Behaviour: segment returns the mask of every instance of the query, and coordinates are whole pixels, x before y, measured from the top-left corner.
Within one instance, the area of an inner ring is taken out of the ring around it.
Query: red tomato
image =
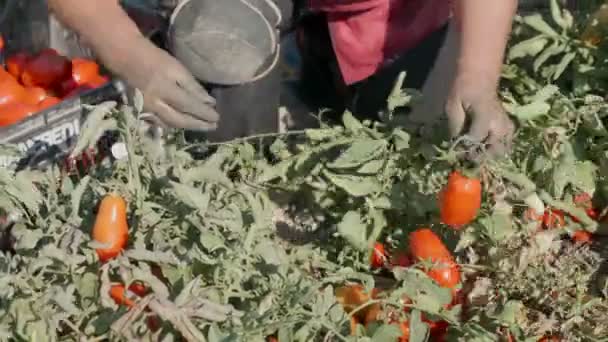
[[[0,127],[9,126],[23,120],[37,111],[37,107],[29,104],[16,102],[18,103],[10,103],[0,106]]]
[[[430,329],[430,341],[437,342],[445,342],[448,328],[449,328],[449,324],[445,321],[432,321],[427,319],[423,317],[423,322],[427,323]]]
[[[26,102],[33,105],[39,105],[42,101],[48,97],[48,95],[46,91],[42,88],[38,87],[28,87],[30,88],[26,88],[26,98],[25,102]]]
[[[20,79],[25,66],[29,60],[30,56],[24,53],[18,53],[11,56],[6,60],[6,66],[8,71],[11,75],[17,79]]]
[[[0,78],[0,106],[12,103],[17,103],[26,102],[27,93],[23,87],[15,80],[11,76],[4,78]]]
[[[48,97],[46,98],[38,104],[38,106],[39,110],[43,110],[51,107],[61,102],[61,99],[60,99],[56,97]]]
[[[433,279],[441,286],[446,288],[450,288],[452,289],[458,285],[460,281],[460,273],[458,265],[454,261],[450,261],[445,263],[445,265],[439,265],[435,266],[426,273]]]
[[[386,261],[386,254],[384,245],[382,243],[376,242],[374,246],[374,248],[370,256],[370,264],[372,268],[379,268],[383,267]]]
[[[148,290],[145,285],[141,282],[139,281],[135,281],[137,282],[134,282],[128,287],[129,291],[130,291],[137,295],[141,297],[145,296],[147,294]]]
[[[0,34],[0,51],[4,49],[5,43],[4,39]]]
[[[70,78],[61,82],[56,88],[56,90],[59,96],[64,97],[67,95],[79,86],[72,78]]]
[[[551,336],[545,336],[538,340],[540,341],[537,342],[559,342],[562,340],[559,337],[554,335],[549,335]]]
[[[572,236],[572,238],[575,242],[582,243],[588,243],[592,241],[592,234],[589,232],[585,230],[579,230],[575,232],[574,232]]]
[[[564,213],[561,210],[549,208],[545,213],[543,219],[543,225],[545,229],[556,229],[563,228],[565,225]]]
[[[114,300],[116,304],[131,307],[134,305],[134,300],[131,293],[125,289],[124,285],[120,284],[115,284],[117,285],[112,285],[110,291],[109,290],[110,297]]]
[[[439,196],[439,202],[441,222],[455,229],[460,229],[465,225],[474,220],[481,206],[482,189],[480,180],[475,178],[470,178],[466,177],[456,170],[449,175],[447,186],[441,192]]]
[[[39,51],[38,55],[59,55],[58,51],[52,48],[46,48]]]
[[[592,200],[591,196],[587,193],[585,191],[574,196],[573,201],[575,205],[580,207],[587,208],[591,208],[592,206]]]
[[[28,61],[25,66],[21,78],[22,83],[27,86],[39,86],[45,88],[52,88],[71,76],[71,63],[67,58],[48,52],[50,53],[42,53]]]
[[[99,77],[99,65],[94,61],[88,59],[80,58],[75,58],[71,60],[72,68],[72,78],[77,85],[82,85],[87,83],[98,77]]]
[[[421,228],[409,234],[409,241],[410,253],[415,260],[415,262],[422,260],[429,260],[433,262],[444,261],[449,261],[453,260],[452,254],[450,252],[440,239],[434,232],[427,228]]]

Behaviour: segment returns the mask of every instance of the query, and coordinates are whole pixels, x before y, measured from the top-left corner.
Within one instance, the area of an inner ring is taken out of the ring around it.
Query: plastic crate
[[[0,167],[6,168],[43,167],[53,162],[58,162],[68,154],[74,146],[80,133],[80,128],[86,116],[87,112],[83,105],[94,104],[109,100],[121,101],[124,87],[121,82],[113,81],[101,87],[84,92],[77,96],[66,99],[54,106],[35,114],[23,121],[11,126],[0,128],[0,143],[17,145],[21,153],[17,156],[0,153]]]
[[[114,80],[105,85],[66,99],[54,106],[31,116],[23,121],[9,127],[0,127],[0,144],[16,144],[21,152],[16,156],[7,152],[0,151],[0,167],[7,168],[44,167],[53,162],[59,162],[64,165],[68,164],[63,159],[73,148],[80,132],[80,128],[87,114],[84,105],[93,105],[109,100],[122,101],[125,87],[121,82]],[[70,58],[79,57],[92,57],[89,50],[80,43],[74,34],[64,29],[49,13],[45,0],[0,0],[0,31],[5,41],[5,49],[0,53],[7,57],[17,52],[35,53],[49,47]],[[4,66],[3,61],[0,55],[0,63]]]

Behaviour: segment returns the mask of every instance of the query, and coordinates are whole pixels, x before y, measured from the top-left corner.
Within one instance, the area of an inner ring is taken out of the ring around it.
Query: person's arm
[[[116,72],[124,65],[121,56],[128,56],[127,50],[132,47],[133,42],[139,40],[143,37],[137,26],[129,17],[116,0],[48,0],[49,7],[55,16],[68,28],[76,32],[96,53],[100,59],[104,61],[109,69]]]
[[[518,0],[500,0],[496,1],[480,0],[455,0],[455,11],[454,16],[456,28],[460,35],[460,52],[457,67],[457,74],[483,75],[489,81],[497,84],[499,80],[506,46],[511,29],[512,21],[517,9]]]

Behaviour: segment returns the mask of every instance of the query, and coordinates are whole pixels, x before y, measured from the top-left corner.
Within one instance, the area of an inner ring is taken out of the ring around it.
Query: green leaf
[[[508,50],[508,59],[512,60],[525,57],[534,56],[538,55],[545,47],[549,40],[543,36],[538,36],[520,42],[513,46]]]
[[[362,174],[371,175],[375,175],[379,173],[385,165],[385,161],[383,160],[373,160],[363,165],[358,169],[357,168],[357,173]]]
[[[393,271],[395,278],[401,282],[402,287],[397,290],[413,300],[417,308],[426,312],[433,314],[439,314],[447,304],[451,302],[452,298],[450,290],[439,286],[439,285],[420,270],[412,268],[395,268]]]
[[[502,322],[507,325],[515,325],[518,323],[518,319],[523,313],[525,307],[523,303],[519,301],[515,300],[509,300],[504,306],[501,311],[496,315],[496,319]]]
[[[426,341],[429,337],[430,330],[428,325],[422,321],[422,316],[420,310],[413,310],[410,316],[409,322],[410,326],[410,335],[409,342],[422,342]]]
[[[79,212],[80,208],[80,204],[82,197],[88,186],[91,179],[90,175],[86,175],[80,182],[76,187],[72,193],[71,191],[71,216],[78,217]]]
[[[365,251],[368,249],[367,238],[367,227],[359,213],[355,211],[349,211],[343,216],[342,221],[338,224],[337,229],[339,234],[346,240],[355,248],[361,251]]]
[[[371,341],[375,342],[396,341],[401,337],[402,333],[399,326],[396,324],[385,324],[380,326],[375,330],[373,335]]]
[[[508,111],[514,116],[521,121],[530,121],[539,118],[539,117],[547,115],[551,109],[551,107],[548,103],[544,102],[534,102],[529,104],[516,107]]]
[[[567,47],[566,45],[559,41],[555,41],[552,45],[543,51],[535,60],[533,66],[534,72],[538,72],[541,67],[546,63],[548,59],[561,53],[565,51]]]
[[[92,112],[88,114],[86,119],[81,128],[79,138],[77,143],[70,155],[72,157],[79,155],[85,150],[93,146],[106,131],[112,130],[117,128],[117,122],[113,119],[103,119],[109,114],[113,112],[117,105],[117,103],[113,101],[108,101],[95,106]]]
[[[410,146],[410,142],[411,138],[409,134],[403,130],[401,129],[394,129],[393,134],[394,142],[396,151],[399,152],[403,151],[409,148]]]
[[[326,170],[323,170],[323,175],[329,179],[333,184],[347,192],[349,194],[355,197],[363,197],[380,191],[382,188],[380,183],[376,177],[365,177],[349,175],[336,174]]]
[[[210,200],[210,195],[207,193],[201,193],[201,191],[195,188],[176,182],[170,181],[170,183],[176,193],[177,197],[183,202],[192,208],[198,210],[202,215],[207,211]]]
[[[356,140],[346,151],[342,152],[338,158],[332,162],[327,164],[327,167],[337,169],[353,168],[361,165],[379,156],[385,149],[387,142],[383,140],[376,140],[367,139],[363,140]]]
[[[361,122],[354,117],[350,111],[345,111],[342,118],[344,126],[349,132],[354,133],[361,131],[364,127]]]
[[[537,13],[532,15],[526,16],[522,18],[523,23],[531,27],[539,32],[547,35],[553,37],[559,36],[559,34],[543,19],[542,15]]]
[[[552,78],[554,81],[558,79],[574,59],[576,57],[576,53],[572,52],[565,54],[562,58],[560,62],[557,66]]]

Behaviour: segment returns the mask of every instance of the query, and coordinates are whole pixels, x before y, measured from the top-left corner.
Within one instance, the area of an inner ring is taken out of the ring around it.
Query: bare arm
[[[133,43],[143,37],[136,25],[129,17],[116,0],[48,0],[49,7],[55,15],[65,26],[74,31],[90,46],[109,69],[115,72],[120,72],[121,66],[125,64],[120,56],[128,56],[127,50],[133,47]]]
[[[455,18],[456,28],[460,33],[461,38],[460,45],[460,54],[457,67],[459,74],[484,74],[488,81],[498,83],[506,46],[511,29],[512,21],[517,9],[518,0],[497,0],[493,1],[483,0],[455,0]]]

